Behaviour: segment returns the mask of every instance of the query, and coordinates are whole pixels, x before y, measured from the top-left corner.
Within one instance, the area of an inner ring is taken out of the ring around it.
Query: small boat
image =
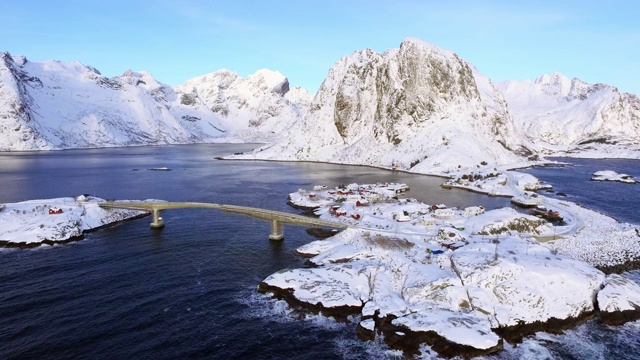
[[[537,208],[531,211],[533,215],[535,215],[543,218],[550,221],[562,221],[563,217],[559,214],[559,212],[551,210],[545,210]]]

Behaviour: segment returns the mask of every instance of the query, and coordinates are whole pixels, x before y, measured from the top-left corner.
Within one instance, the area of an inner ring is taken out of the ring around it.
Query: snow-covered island
[[[315,241],[296,249],[300,255],[308,257],[313,267],[280,271],[266,278],[259,286],[260,291],[269,292],[295,306],[344,319],[358,319],[360,334],[367,340],[381,334],[387,343],[410,354],[418,353],[424,343],[444,356],[476,356],[500,351],[504,340],[513,342],[537,331],[557,332],[591,318],[600,310],[603,321],[617,324],[640,318],[640,287],[616,275],[607,275],[594,266],[625,261],[625,256],[640,258],[637,250],[640,239],[637,229],[571,203],[542,198],[544,205],[562,214],[565,220],[563,226],[553,226],[542,219],[507,208],[486,211],[481,207],[451,209],[442,204],[428,205],[412,199],[397,199],[393,190],[402,188],[397,184],[350,185],[337,188],[316,187],[312,190],[300,190],[289,195],[289,202],[301,208],[315,208],[315,214],[323,219],[343,222],[353,226],[327,239]],[[580,246],[592,253],[596,241],[608,241],[611,248],[603,255],[585,256]],[[608,238],[588,235],[596,228],[609,233]]]
[[[534,191],[544,189],[551,189],[551,185],[542,183],[535,177],[529,174],[512,171],[506,171],[501,169],[485,167],[471,171],[458,171],[449,173],[449,180],[445,181],[441,186],[445,188],[457,188],[482,193],[492,196],[523,197],[523,191]]]
[[[0,204],[0,247],[19,247],[24,248],[35,247],[45,244],[52,245],[82,239],[84,233],[126,220],[133,219],[148,215],[148,213],[143,211],[120,209],[102,209],[98,204],[106,200],[95,197],[82,195],[77,197],[69,197],[49,199],[33,200],[15,203]]]
[[[634,184],[638,182],[632,176],[625,174],[620,174],[614,171],[608,170],[604,170],[602,171],[598,171],[593,174],[591,180],[594,181],[612,181],[625,183],[630,184]]]

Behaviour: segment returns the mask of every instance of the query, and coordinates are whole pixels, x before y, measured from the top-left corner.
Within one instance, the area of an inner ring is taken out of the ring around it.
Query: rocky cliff
[[[277,141],[261,148],[246,157],[277,159],[312,160],[393,167],[421,172],[441,171],[459,166],[473,168],[481,164],[503,164],[521,161],[522,156],[532,154],[519,142],[506,102],[488,78],[484,77],[470,64],[453,53],[417,39],[406,39],[398,49],[393,49],[381,54],[369,49],[357,52],[341,59],[334,65],[311,103],[308,113]]]

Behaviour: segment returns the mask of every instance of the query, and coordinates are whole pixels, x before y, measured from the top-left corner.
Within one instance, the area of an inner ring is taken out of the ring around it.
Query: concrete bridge
[[[217,209],[225,212],[249,216],[271,222],[271,233],[268,238],[271,240],[282,240],[284,237],[282,225],[286,224],[304,226],[308,226],[327,227],[345,229],[348,225],[336,222],[327,221],[315,218],[271,210],[240,206],[209,203],[189,202],[103,202],[98,205],[103,208],[115,208],[137,210],[152,212],[153,216],[153,222],[149,225],[153,228],[162,228],[164,225],[164,220],[160,215],[160,211],[169,209],[188,208],[194,208]]]

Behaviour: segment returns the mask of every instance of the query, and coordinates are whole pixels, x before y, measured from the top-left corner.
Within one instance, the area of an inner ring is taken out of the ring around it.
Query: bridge
[[[284,236],[282,225],[285,224],[303,226],[308,226],[327,227],[345,229],[348,225],[336,222],[322,220],[317,218],[271,210],[241,206],[209,203],[189,202],[114,202],[110,201],[100,203],[99,206],[106,209],[113,208],[145,211],[152,212],[153,216],[153,222],[149,225],[153,228],[162,228],[164,225],[164,220],[160,215],[160,211],[170,209],[191,208],[217,209],[225,212],[249,216],[271,222],[271,232],[269,236],[269,240],[282,240]]]

